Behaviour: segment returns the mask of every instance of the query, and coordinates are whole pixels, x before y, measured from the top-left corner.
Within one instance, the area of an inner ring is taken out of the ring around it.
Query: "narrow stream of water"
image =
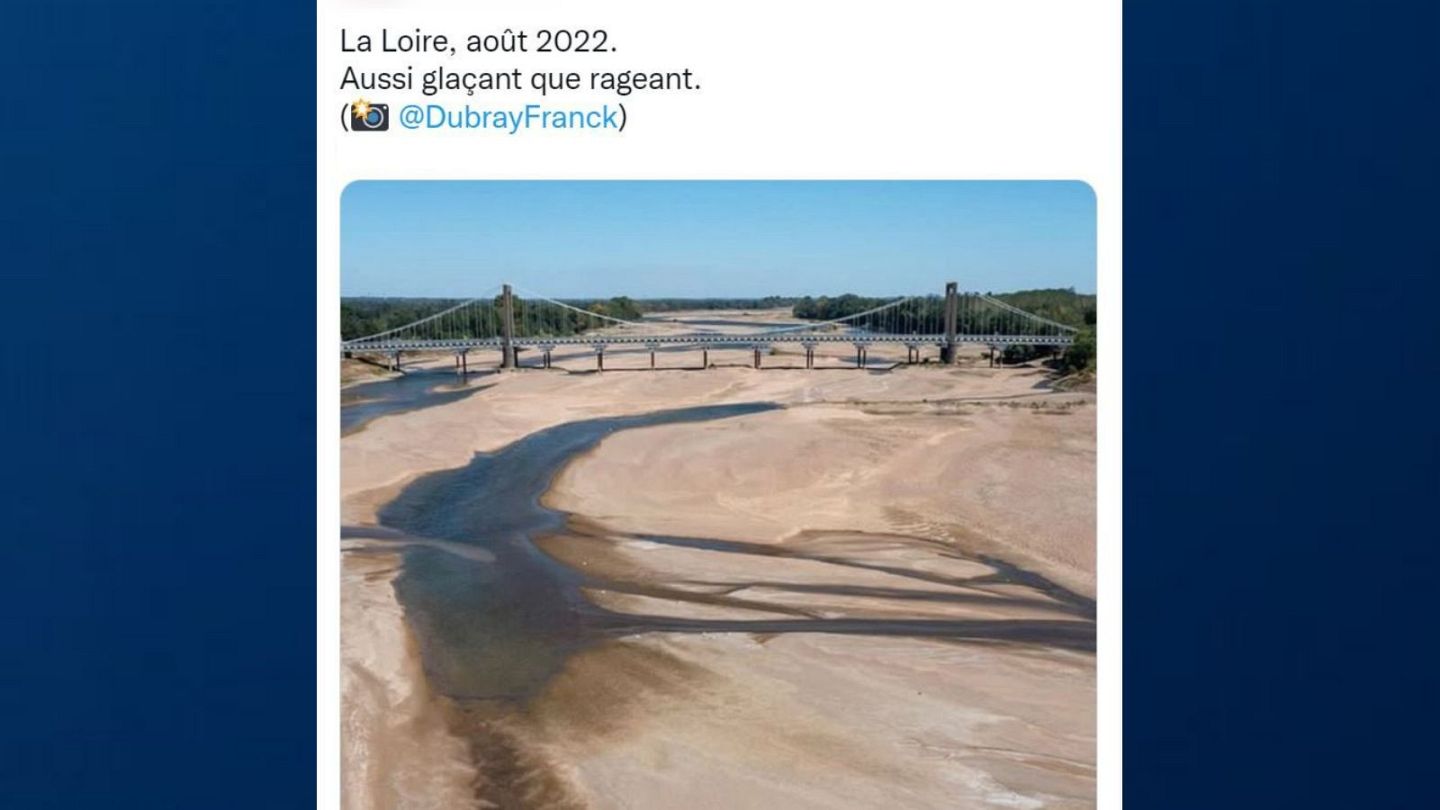
[[[454,372],[444,369],[428,369],[409,372],[399,377],[354,385],[341,390],[341,435],[349,435],[363,429],[368,423],[381,416],[405,412],[427,407],[451,403],[468,397],[489,387],[492,383],[481,383],[474,374],[463,380]]]

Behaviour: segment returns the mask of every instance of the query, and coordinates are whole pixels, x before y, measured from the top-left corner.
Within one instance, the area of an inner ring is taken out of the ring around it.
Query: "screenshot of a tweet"
[[[320,0],[318,35],[318,722],[321,805],[351,808],[1072,808],[1120,806],[1121,37],[1119,0],[958,0],[954,3]]]

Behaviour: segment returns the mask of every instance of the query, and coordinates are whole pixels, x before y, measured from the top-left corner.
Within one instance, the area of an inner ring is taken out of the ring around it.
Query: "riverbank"
[[[1086,604],[1094,592],[1094,395],[1047,393],[1038,369],[920,368],[888,373],[765,371],[737,368],[633,374],[571,375],[533,372],[494,376],[494,387],[447,404],[380,417],[342,441],[342,516],[353,536],[342,542],[344,756],[347,807],[397,806],[365,787],[378,775],[413,771],[406,752],[427,751],[433,796],[486,795],[484,758],[512,760],[487,778],[530,779],[540,792],[490,791],[514,806],[862,806],[866,805],[1087,806],[1093,802],[1094,661],[1075,627],[1090,627]],[[599,609],[642,625],[578,650],[517,709],[483,719],[505,744],[487,751],[458,729],[453,704],[426,691],[413,626],[405,623],[391,586],[406,542],[362,536],[377,526],[381,509],[425,473],[465,467],[475,452],[491,452],[547,427],[605,416],[741,402],[777,402],[788,408],[714,421],[620,430],[571,463],[549,489],[544,505],[581,516],[542,540],[544,551],[585,577],[584,597]],[[998,638],[1020,623],[1044,642]],[[422,706],[451,712],[439,727]]]

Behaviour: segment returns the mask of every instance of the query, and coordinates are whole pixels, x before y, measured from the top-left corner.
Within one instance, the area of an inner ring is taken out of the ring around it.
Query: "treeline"
[[[1038,289],[998,294],[990,293],[991,297],[1031,313],[1069,326],[1082,327],[1096,325],[1096,296],[1092,294],[1080,294],[1071,289]]]
[[[990,297],[1037,316],[1079,329],[1074,341],[1058,358],[1058,367],[1065,372],[1094,371],[1095,365],[1096,295],[1078,293],[1071,289],[1038,289],[1004,293],[986,293]],[[872,325],[865,319],[850,322],[860,328],[894,329],[901,331],[939,332],[942,328],[944,301],[943,296],[929,296],[899,308],[896,312],[876,314]],[[847,294],[838,296],[804,297],[795,302],[792,312],[795,317],[823,321],[846,318],[884,305],[895,299],[869,297]],[[1011,364],[1052,357],[1060,351],[1056,347],[1013,345],[1003,351],[1004,362]],[[966,317],[979,320],[971,325],[983,333],[990,331],[989,323],[1003,321],[1005,315],[996,311],[966,312]]]
[[[826,321],[847,317],[882,305],[895,298],[870,298],[847,293],[833,298],[826,296],[814,297],[806,296],[792,304],[792,315],[797,318]]]
[[[1005,347],[1001,354],[1004,364],[1016,364],[1058,356],[1056,366],[1062,373],[1093,372],[1095,368],[1096,353],[1095,332],[1094,326],[1085,326],[1076,333],[1073,342],[1062,350],[1057,347],[1024,345],[1012,345]]]
[[[624,296],[619,296],[604,300],[584,301],[565,301],[564,303],[601,315],[622,320],[632,321],[640,319],[646,311],[640,303]]]
[[[991,297],[1033,314],[1070,326],[1079,327],[1095,324],[1096,296],[1077,293],[1072,289],[1040,289],[1005,293],[985,293]],[[821,320],[833,320],[847,317],[884,305],[896,297],[879,298],[845,294],[834,297],[804,297],[793,303],[792,314],[798,318]],[[943,296],[928,296],[917,303],[921,309],[929,308],[937,312],[943,310]],[[924,318],[928,313],[922,311],[919,317]]]
[[[1096,338],[1095,334],[1097,299],[1095,295],[1078,294],[1072,289],[1039,289],[991,295],[996,298],[1018,308],[1060,323],[1080,328],[1071,344],[1058,357],[1057,368],[1063,373],[1094,372],[1096,367]],[[1057,350],[1053,347],[1015,345],[1007,347],[1004,352],[1005,363],[1019,363],[1054,355]]]
[[[1098,298],[1094,295],[1078,294],[1072,289],[1039,289],[1002,294],[992,294],[994,298],[1031,313],[1066,325],[1080,327],[1072,343],[1059,355],[1057,367],[1063,373],[1094,372],[1096,365],[1096,343],[1095,330]],[[1053,347],[1016,345],[1005,348],[1005,363],[1018,363],[1054,355],[1057,350]]]
[[[461,303],[458,299],[402,298],[342,298],[340,309],[341,340],[350,340],[390,330],[435,314]]]
[[[461,303],[466,299],[356,297],[341,299],[341,340],[351,340],[392,330],[442,312]],[[530,302],[515,295],[514,302],[516,328],[559,337],[578,334],[598,325],[595,320],[580,312],[568,311],[544,302]],[[439,325],[448,330],[444,337],[461,338],[489,338],[499,334],[500,299],[498,295],[493,301],[476,305],[477,317],[444,321]],[[637,320],[644,314],[636,301],[621,296],[607,299],[570,300],[565,303],[589,313],[624,320]]]

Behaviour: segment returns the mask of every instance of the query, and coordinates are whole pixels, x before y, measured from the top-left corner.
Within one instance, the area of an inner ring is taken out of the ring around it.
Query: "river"
[[[634,633],[816,633],[933,638],[962,642],[1007,642],[1087,652],[1094,651],[1094,603],[1035,574],[997,560],[937,546],[935,553],[972,560],[989,568],[989,574],[968,580],[944,579],[926,571],[883,567],[837,554],[825,542],[788,545],[629,534],[630,539],[721,553],[756,556],[755,571],[766,571],[765,557],[786,557],[875,570],[970,591],[994,604],[997,598],[1012,599],[1018,608],[1042,599],[1060,603],[1067,619],[975,619],[824,617],[781,604],[742,603],[727,597],[603,579],[557,561],[541,549],[546,538],[587,534],[586,518],[543,506],[542,499],[559,472],[618,430],[742,417],[782,407],[771,403],[754,402],[678,409],[565,423],[532,433],[496,451],[475,454],[467,465],[420,476],[377,512],[378,526],[345,527],[342,535],[396,548],[402,562],[393,584],[431,689],[451,702],[453,731],[467,739],[488,787],[484,798],[502,807],[515,805],[507,791],[551,776],[517,765],[516,744],[497,731],[493,719],[527,705],[579,649]],[[588,601],[582,589],[597,587],[699,602],[767,611],[760,618],[700,619],[611,612]],[[375,416],[442,403],[483,390],[483,386],[448,387],[433,375],[412,375],[416,379],[364,385],[369,396],[345,407]],[[924,539],[852,534],[847,537],[934,544]],[[353,416],[346,424],[365,424]]]
[[[491,386],[477,382],[473,373],[469,379],[462,380],[454,371],[440,369],[425,369],[408,372],[397,377],[352,385],[341,391],[341,436],[356,432],[378,417],[459,401]]]

